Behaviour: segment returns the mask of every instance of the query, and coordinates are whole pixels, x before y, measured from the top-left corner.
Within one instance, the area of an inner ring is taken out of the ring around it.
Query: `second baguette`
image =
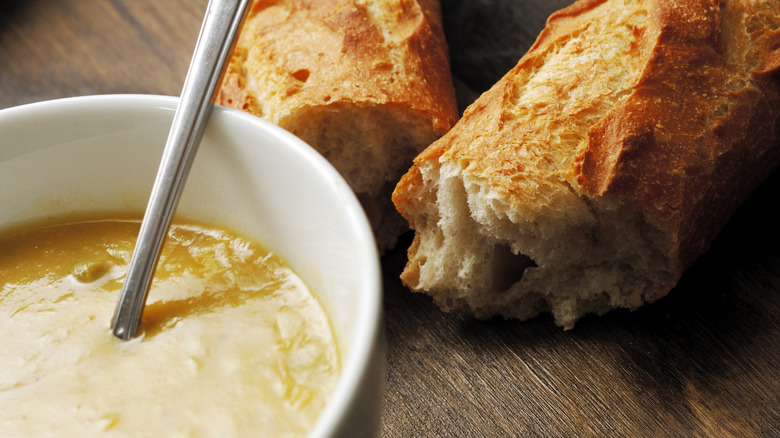
[[[358,196],[371,222],[381,250],[391,249],[407,225],[393,207],[390,198],[393,188],[416,154],[452,127],[458,116],[438,0],[255,0],[242,32],[218,97],[218,103],[247,111],[285,128],[311,145],[327,158],[344,177]]]

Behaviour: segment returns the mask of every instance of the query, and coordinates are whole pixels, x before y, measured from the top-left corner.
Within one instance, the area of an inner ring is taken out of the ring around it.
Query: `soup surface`
[[[110,322],[140,225],[138,221],[90,221],[37,228],[0,237],[0,436],[84,436],[107,435],[130,436],[303,436],[311,429],[335,384],[340,370],[337,348],[328,319],[316,299],[300,279],[276,257],[258,245],[223,230],[191,224],[175,224],[169,232],[146,305],[138,337],[130,341],[117,340],[110,332]]]

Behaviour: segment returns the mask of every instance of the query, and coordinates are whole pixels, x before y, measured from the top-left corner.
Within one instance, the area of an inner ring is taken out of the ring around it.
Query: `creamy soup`
[[[43,227],[5,235],[0,242],[0,436],[90,436],[101,435],[170,437],[187,436],[302,436],[310,430],[335,385],[340,369],[336,343],[327,317],[306,285],[281,261],[260,246],[221,229],[190,224],[175,224],[168,235],[148,299],[138,337],[130,341],[117,340],[110,332],[110,321],[138,232],[139,221],[90,221]]]

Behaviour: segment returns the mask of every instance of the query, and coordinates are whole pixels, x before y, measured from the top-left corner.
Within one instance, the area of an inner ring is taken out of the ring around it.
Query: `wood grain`
[[[106,1],[68,1],[12,0],[0,3],[0,97],[3,107],[56,98],[91,94],[136,93],[176,95],[180,92],[208,0],[167,2],[114,0]]]
[[[411,293],[398,281],[410,236],[383,259],[387,334],[387,383],[382,434],[388,437],[570,436],[780,437],[780,226],[780,215],[774,207],[780,190],[780,174],[774,174],[741,209],[708,252],[689,271],[669,297],[632,313],[617,311],[602,317],[586,317],[571,331],[562,331],[546,316],[523,323],[502,320],[480,321],[440,312],[426,296]],[[60,97],[110,93],[179,94],[208,0],[0,0],[0,108]],[[462,108],[509,69],[534,41],[548,14],[569,1],[444,0],[445,27]]]

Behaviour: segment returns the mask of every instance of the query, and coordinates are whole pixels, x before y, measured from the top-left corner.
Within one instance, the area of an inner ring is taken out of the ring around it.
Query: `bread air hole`
[[[492,266],[493,290],[497,292],[502,292],[507,290],[514,284],[521,280],[526,269],[538,266],[532,259],[522,253],[516,254],[512,252],[510,248],[505,245],[495,245],[494,250],[493,261]]]

